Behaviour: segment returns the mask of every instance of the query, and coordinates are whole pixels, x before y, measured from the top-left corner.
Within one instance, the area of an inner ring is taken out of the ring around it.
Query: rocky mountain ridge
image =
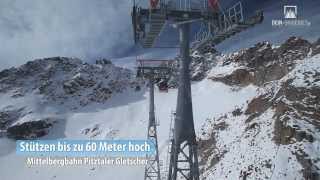
[[[113,93],[120,93],[129,88],[136,88],[139,86],[139,82],[135,79],[134,75],[130,70],[117,67],[106,60],[100,60],[95,64],[91,64],[83,63],[80,59],[61,57],[54,57],[27,62],[27,63],[18,68],[12,68],[0,72],[0,92],[3,93],[12,92],[12,97],[18,97],[26,95],[28,93],[36,93],[44,96],[49,100],[62,104],[68,101],[74,101],[82,106],[85,106],[92,102],[105,102],[111,97]]]
[[[35,106],[40,106],[46,108],[55,105],[70,111],[80,109],[92,105],[106,103],[112,97],[118,94],[124,93],[129,90],[140,90],[144,83],[136,79],[134,73],[130,70],[118,67],[114,65],[110,61],[103,59],[98,61],[94,64],[83,63],[80,59],[74,58],[56,57],[31,61],[17,68],[12,68],[4,70],[0,72],[0,93],[9,95],[9,97],[18,100],[32,96],[36,96],[40,99]],[[30,139],[44,136],[56,120],[49,117],[42,117],[37,119],[33,117],[28,120],[21,120],[38,112],[30,107],[15,107],[9,106],[3,107],[0,113],[0,131],[8,133],[8,136],[17,139],[25,138]],[[33,106],[32,103],[28,106]]]
[[[236,107],[234,111],[215,119],[209,119],[203,127],[203,137],[199,142],[200,146],[202,169],[205,178],[211,179],[220,173],[227,179],[234,177],[241,179],[290,179],[294,178],[301,179],[315,180],[320,178],[320,148],[319,144],[320,138],[320,90],[320,67],[319,40],[314,43],[310,43],[303,39],[292,37],[279,47],[274,47],[266,42],[260,43],[251,48],[242,51],[225,58],[213,71],[208,79],[239,88],[253,84],[259,87],[257,96],[242,107]]]

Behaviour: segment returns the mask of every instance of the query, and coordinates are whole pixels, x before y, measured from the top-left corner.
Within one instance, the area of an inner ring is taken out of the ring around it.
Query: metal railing
[[[165,4],[168,9],[173,10],[181,10],[190,11],[192,10],[203,11],[208,9],[208,0],[162,0],[162,3]]]
[[[204,11],[208,11],[209,7],[208,6],[208,0],[159,0],[159,2],[157,8],[161,8],[165,7],[171,10],[187,10],[185,11],[193,10]],[[146,9],[150,7],[150,0],[134,0],[133,2],[139,7],[146,8]]]

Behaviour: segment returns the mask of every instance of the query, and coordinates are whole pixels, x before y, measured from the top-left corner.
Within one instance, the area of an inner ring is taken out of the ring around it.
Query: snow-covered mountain
[[[208,119],[203,128],[200,146],[203,179],[319,179],[320,166],[319,162],[320,152],[319,134],[320,130],[319,85],[320,78],[319,69],[320,63],[319,40],[312,44],[305,40],[293,37],[279,47],[274,47],[266,42],[257,44],[253,47],[234,54],[219,63],[222,63],[214,68],[210,79],[221,82],[239,88],[252,84],[258,85],[257,95],[242,106],[236,108],[232,111],[221,116]],[[219,68],[223,68],[223,72],[215,69]]]
[[[320,174],[319,97],[320,41],[310,42],[293,36],[279,47],[266,42],[261,42],[250,48],[230,54],[214,56],[215,52],[193,52],[192,75],[194,81],[192,85],[193,106],[196,129],[199,139],[199,145],[202,179],[318,179]],[[1,180],[21,180],[27,176],[31,179],[112,179],[117,180],[142,179],[144,175],[144,167],[71,167],[65,168],[25,167],[24,158],[15,154],[14,138],[41,139],[144,139],[147,133],[146,128],[148,117],[148,93],[146,83],[136,78],[131,70],[117,67],[106,60],[101,60],[94,64],[82,63],[79,59],[58,57],[32,61],[18,68],[13,68],[0,72],[0,125],[2,137],[0,141],[0,158]],[[160,122],[158,139],[161,158],[166,163],[169,130],[171,121],[171,113],[175,110],[177,89],[171,88],[167,94],[156,90],[155,98],[157,118]],[[167,169],[164,164],[163,173]]]
[[[11,100],[5,100],[1,105],[2,109],[1,116],[1,125],[0,129],[4,131],[8,130],[8,135],[17,138],[29,138],[23,136],[30,136],[41,137],[47,133],[41,129],[46,129],[55,122],[54,118],[50,117],[48,107],[55,107],[55,109],[63,109],[66,111],[75,111],[81,107],[85,107],[91,104],[103,104],[112,97],[133,89],[139,92],[141,83],[135,79],[134,74],[129,70],[114,66],[110,61],[104,59],[98,60],[96,64],[87,64],[78,59],[61,57],[42,59],[29,62],[18,68],[13,68],[5,70],[0,73],[0,92]],[[18,104],[14,104],[7,105],[6,102]],[[38,127],[40,130],[33,129]],[[32,128],[25,128],[30,126]]]

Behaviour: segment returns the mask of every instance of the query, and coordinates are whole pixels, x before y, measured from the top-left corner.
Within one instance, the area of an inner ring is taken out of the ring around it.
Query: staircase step
[[[150,24],[153,25],[159,25],[157,24],[161,25],[165,24],[165,21],[151,21]]]
[[[149,23],[153,26],[158,26],[161,25],[162,26],[166,23],[162,22],[164,23]]]
[[[155,30],[160,29],[164,26],[152,26],[151,25],[150,30]]]
[[[155,30],[148,32],[150,33],[147,33],[151,35],[160,33],[161,29],[157,29],[159,30]]]
[[[153,45],[158,36],[163,28],[165,24],[166,18],[167,17],[162,14],[156,13],[152,13],[150,17],[150,27],[149,31],[146,35],[146,37],[142,43],[142,46],[145,48],[151,48]]]
[[[162,14],[153,13],[152,12],[151,17],[158,18],[165,18],[166,16]]]

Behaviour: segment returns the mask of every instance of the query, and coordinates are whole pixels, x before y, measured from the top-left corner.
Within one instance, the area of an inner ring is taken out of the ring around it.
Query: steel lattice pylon
[[[148,162],[145,168],[145,180],[161,180],[160,169],[159,151],[158,144],[157,129],[158,123],[156,120],[155,113],[154,90],[155,89],[154,85],[156,81],[162,78],[167,78],[168,74],[170,74],[170,69],[172,62],[165,60],[138,60],[138,71],[137,73],[138,77],[145,78],[149,80],[149,119],[147,135],[148,140],[154,143],[154,147],[156,148],[156,153],[153,155],[148,155],[147,158]]]
[[[156,154],[147,156],[148,162],[145,169],[145,180],[160,180],[160,165],[158,148],[157,129],[157,125],[155,117],[154,102],[154,79],[151,75],[149,78],[149,84],[150,88],[149,93],[150,97],[149,108],[149,115],[148,134],[148,140],[150,140],[155,143],[153,147],[156,147]]]

